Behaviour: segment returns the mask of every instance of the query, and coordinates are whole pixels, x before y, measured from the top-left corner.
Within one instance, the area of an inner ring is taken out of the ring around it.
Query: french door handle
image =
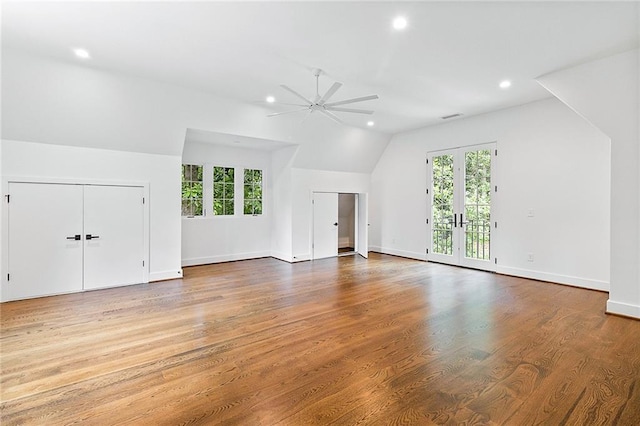
[[[81,236],[80,234],[76,234],[76,235],[68,237],[65,238],[68,240],[73,240],[77,241],[81,240]]]
[[[463,221],[463,215],[464,214],[460,213],[460,226],[462,227],[464,225],[468,224],[468,221]]]
[[[457,226],[457,214],[454,213],[454,228],[458,227]]]
[[[99,239],[100,237],[96,235],[86,234],[86,240]]]

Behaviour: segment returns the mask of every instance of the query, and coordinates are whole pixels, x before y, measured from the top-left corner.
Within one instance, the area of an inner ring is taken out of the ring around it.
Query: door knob
[[[337,222],[332,225],[337,226],[338,226],[338,223]]]
[[[96,235],[86,234],[86,240],[99,239],[100,237]]]
[[[76,235],[68,237],[65,238],[69,240],[73,240],[77,241],[81,240],[81,236],[80,234],[76,234]]]

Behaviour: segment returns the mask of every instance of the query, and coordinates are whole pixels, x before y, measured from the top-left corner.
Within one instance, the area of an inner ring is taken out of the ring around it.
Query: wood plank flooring
[[[640,321],[603,314],[607,294],[599,292],[375,254],[368,261],[356,255],[290,265],[271,258],[186,268],[185,279],[1,304],[1,424],[58,425],[66,424],[111,425],[426,425],[430,424],[535,425],[640,425]]]

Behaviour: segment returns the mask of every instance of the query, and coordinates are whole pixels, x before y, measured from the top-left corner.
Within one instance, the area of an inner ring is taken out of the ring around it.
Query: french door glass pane
[[[465,257],[475,259],[490,260],[490,187],[491,155],[490,150],[486,150],[470,151],[465,153],[465,204],[464,208],[465,222]]]
[[[453,220],[454,200],[453,196],[454,188],[453,173],[454,175],[453,155],[442,155],[433,158],[433,252],[439,254],[453,255],[453,231],[452,224]]]

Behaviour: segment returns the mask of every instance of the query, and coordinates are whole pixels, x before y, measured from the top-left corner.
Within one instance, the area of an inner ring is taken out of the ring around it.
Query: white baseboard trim
[[[281,252],[271,252],[270,256],[276,259],[284,261],[290,263],[292,263],[292,260],[291,255]]]
[[[298,262],[307,261],[311,260],[311,255],[307,253],[308,254],[295,254],[297,255],[293,256],[292,263]]]
[[[408,251],[387,248],[376,246],[369,246],[369,251],[398,256],[413,259],[425,261],[427,260],[425,253],[412,252]]]
[[[181,268],[179,271],[171,270],[173,271],[166,271],[150,272],[149,277],[149,282],[161,281],[165,280],[178,279],[183,277],[183,272]]]
[[[607,313],[612,314],[620,315],[633,318],[640,319],[640,306],[620,302],[612,301],[610,298],[607,302],[606,311]]]
[[[571,276],[543,272],[518,268],[497,265],[496,273],[538,280],[562,284],[589,289],[609,292],[609,283],[604,281],[595,280]]]
[[[182,259],[182,266],[193,266],[225,262],[241,260],[245,260],[265,257],[269,257],[272,255],[270,251],[264,251],[258,252],[241,253],[224,255],[201,257],[196,258]]]

